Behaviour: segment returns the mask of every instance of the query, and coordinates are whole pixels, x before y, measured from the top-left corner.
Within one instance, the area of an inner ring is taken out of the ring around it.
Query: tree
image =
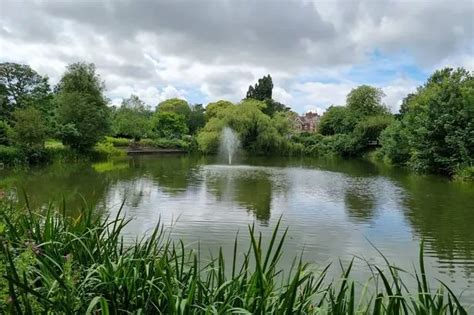
[[[205,125],[206,120],[205,117],[205,110],[202,104],[197,104],[193,106],[191,106],[191,113],[188,120],[188,126],[190,134],[194,134]]]
[[[254,87],[250,86],[246,95],[247,100],[248,99],[253,99],[263,101],[267,99],[272,99],[272,94],[273,84],[271,76],[268,73],[268,75],[261,78],[257,82]]]
[[[379,115],[377,116],[370,116],[358,122],[354,129],[354,133],[363,148],[367,146],[370,142],[378,142],[381,132],[393,123],[393,116],[389,115]]]
[[[5,62],[7,63],[0,63],[0,118],[11,119],[10,114],[16,109],[22,109],[32,105],[43,112],[50,112],[51,98],[50,87],[48,82],[48,78],[40,75],[29,66],[13,63]]]
[[[109,130],[109,110],[107,106],[107,101],[103,95],[104,85],[96,73],[94,64],[88,64],[82,62],[69,65],[65,73],[58,84],[56,88],[57,93],[56,100],[59,106],[58,111],[59,135],[64,143],[79,151],[87,151],[99,141]]]
[[[423,86],[418,88],[416,92],[407,99],[404,114],[400,123],[383,133],[382,140],[383,145],[382,151],[388,159],[395,163],[401,164],[405,163],[416,170],[453,175],[457,169],[474,164],[474,74],[461,68],[456,70],[445,68],[434,73]],[[403,155],[398,155],[398,149],[404,151]]]
[[[13,139],[16,144],[22,148],[29,150],[39,149],[43,148],[47,135],[47,129],[43,118],[40,111],[31,107],[24,109],[18,109],[13,112],[13,116],[15,121],[12,131]]]
[[[266,114],[271,117],[276,113],[281,112],[286,112],[290,110],[290,108],[286,106],[286,105],[273,100],[274,99],[268,99],[266,100],[265,101],[266,107],[262,111]]]
[[[10,127],[6,121],[4,121],[0,120],[0,145],[9,145],[10,143],[10,138],[9,140],[10,134]]]
[[[131,97],[123,100],[122,104],[115,112],[113,116],[112,129],[115,135],[128,138],[131,138],[137,141],[144,137],[148,136],[150,132],[150,124],[149,120],[151,116],[151,111],[149,107],[135,95],[131,95]]]
[[[179,138],[188,133],[188,129],[186,124],[186,120],[184,116],[174,112],[164,111],[158,111],[153,115],[152,120],[152,128],[158,137],[170,139]]]
[[[373,87],[367,85],[363,85],[351,90],[351,91],[347,96],[346,105],[349,110],[357,116],[365,116],[380,115],[386,113],[387,111],[382,102],[382,99],[385,95],[381,89]]]
[[[318,128],[319,132],[323,135],[346,134],[353,131],[357,121],[353,114],[349,111],[347,107],[341,106],[330,106],[323,115],[319,123]]]
[[[284,117],[279,116],[274,119],[272,119],[261,111],[265,107],[265,103],[254,99],[246,99],[236,106],[231,106],[221,107],[216,116],[211,118],[200,132],[197,139],[200,150],[205,153],[213,153],[217,150],[222,129],[227,126],[236,131],[239,136],[243,149],[254,154],[269,154],[277,152],[282,153],[287,151],[289,144],[287,130],[288,125],[283,122]]]
[[[234,104],[228,101],[223,100],[219,100],[219,101],[211,103],[208,104],[205,109],[205,117],[206,121],[209,121],[210,119],[218,116],[218,114],[224,112],[224,110],[230,107],[235,106]]]
[[[186,122],[191,114],[191,109],[189,105],[186,100],[176,98],[172,98],[164,101],[158,104],[156,111],[159,112],[172,112],[176,113],[185,117]]]

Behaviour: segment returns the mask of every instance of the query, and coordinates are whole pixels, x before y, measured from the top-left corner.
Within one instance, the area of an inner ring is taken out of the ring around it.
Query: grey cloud
[[[282,73],[280,82],[287,90],[299,74],[314,68],[330,70],[358,64],[375,50],[388,54],[404,53],[415,57],[418,63],[430,68],[445,59],[452,59],[461,54],[472,54],[474,34],[473,16],[474,10],[472,1],[462,0],[454,4],[450,1],[335,0],[331,1],[293,0],[205,0],[199,1],[165,0],[44,1],[0,0],[0,51],[3,46],[13,47],[10,52],[0,52],[5,59],[28,63],[36,57],[18,53],[27,45],[38,45],[44,62],[46,56],[57,64],[82,60],[95,62],[99,70],[114,89],[122,85],[146,87],[170,84],[185,86],[191,80],[196,88],[204,89],[212,96],[236,96],[256,79],[257,72]],[[158,61],[169,56],[179,58],[179,62],[156,66],[143,55],[148,54]],[[202,74],[190,71],[196,64],[206,72]],[[47,68],[48,64],[42,64],[41,69]]]

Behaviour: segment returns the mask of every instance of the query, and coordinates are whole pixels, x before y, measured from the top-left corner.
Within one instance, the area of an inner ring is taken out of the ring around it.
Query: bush
[[[111,137],[107,136],[106,138],[105,136],[105,142],[110,143],[115,147],[127,147],[132,143],[132,139],[124,138]]]
[[[358,123],[355,128],[354,133],[355,135],[361,143],[362,146],[366,146],[370,142],[376,141],[377,142],[379,141],[379,137],[382,131],[392,124],[393,120],[393,116],[383,115],[378,116],[374,116],[368,117]]]
[[[156,136],[162,138],[180,138],[184,135],[188,133],[188,128],[186,124],[186,117],[180,114],[174,112],[162,111],[157,111],[152,118],[152,129]]]
[[[94,153],[98,155],[98,157],[107,158],[113,157],[124,156],[125,155],[125,151],[118,149],[108,142],[99,142],[94,146],[93,151]]]
[[[469,167],[459,168],[456,172],[454,178],[455,181],[468,182],[474,182],[474,166],[467,166]]]
[[[25,160],[24,156],[21,150],[15,147],[7,146],[0,145],[0,164],[6,165],[7,166],[11,166],[16,164],[21,163]]]
[[[319,132],[323,135],[330,135],[346,133],[351,133],[357,123],[355,115],[349,111],[347,107],[343,106],[330,106],[321,118],[318,127]]]
[[[457,168],[461,165],[472,165],[474,161],[474,74],[462,68],[455,70],[447,68],[435,72],[422,87],[405,99],[400,123],[387,131],[383,136],[383,146],[388,158],[398,164],[405,164],[417,171],[435,173],[451,176],[455,174]]]
[[[186,149],[189,147],[189,143],[181,139],[173,139],[160,138],[156,139],[143,139],[138,142],[139,145],[145,147],[161,148],[166,149]]]
[[[5,122],[1,120],[0,121],[0,145],[5,145],[5,146],[10,144],[10,139],[11,129],[9,125]]]
[[[20,110],[16,110],[13,114],[15,121],[12,132],[14,142],[19,146],[24,148],[27,150],[39,150],[44,147],[44,143],[47,136],[47,130],[45,120],[44,120],[40,111],[31,107],[29,108]]]
[[[393,164],[404,165],[407,163],[410,158],[409,136],[407,133],[407,129],[402,126],[403,122],[397,121],[383,131],[380,136],[380,142],[382,146],[379,152],[380,155],[383,155],[383,159]]]

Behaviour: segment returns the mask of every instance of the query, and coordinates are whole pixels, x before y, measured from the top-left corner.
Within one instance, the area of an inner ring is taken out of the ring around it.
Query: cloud
[[[472,59],[474,31],[472,19],[474,8],[471,1],[457,1],[455,5],[448,1],[376,1],[370,0],[302,1],[290,0],[268,1],[264,0],[174,1],[130,0],[108,1],[54,1],[0,0],[0,61],[10,61],[29,64],[39,72],[48,75],[53,83],[59,79],[67,64],[82,60],[95,63],[108,88],[108,97],[118,99],[137,93],[153,106],[167,95],[197,95],[199,103],[225,98],[235,102],[244,97],[247,87],[263,75],[270,73],[274,79],[276,99],[301,111],[310,106],[323,108],[330,104],[343,102],[348,90],[355,85],[366,83],[387,87],[387,103],[395,104],[403,92],[410,89],[408,85],[443,65],[474,67]],[[374,52],[385,57],[374,59]]]

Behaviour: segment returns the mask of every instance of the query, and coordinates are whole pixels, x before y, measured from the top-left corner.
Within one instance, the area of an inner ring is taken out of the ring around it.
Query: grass
[[[278,222],[267,246],[253,226],[249,226],[250,245],[242,250],[236,236],[233,251],[233,256],[229,261],[224,258],[222,250],[209,262],[203,263],[198,252],[188,250],[182,242],[174,242],[168,239],[162,225],[158,224],[149,237],[136,240],[133,244],[125,243],[121,233],[129,221],[119,211],[116,217],[102,216],[95,208],[84,206],[79,217],[68,217],[65,204],[58,207],[52,205],[41,210],[6,200],[0,201],[0,238],[2,246],[0,261],[4,275],[0,283],[0,294],[4,294],[4,301],[0,308],[0,313],[37,314],[278,314],[468,314],[457,297],[445,284],[440,283],[437,290],[431,290],[424,267],[423,252],[421,245],[419,266],[413,275],[419,286],[413,291],[406,286],[403,279],[411,275],[387,263],[383,270],[381,266],[368,265],[374,274],[362,288],[351,278],[352,262],[342,268],[341,279],[327,279],[328,265],[316,273],[313,267],[296,257],[291,268],[282,269],[279,263],[287,233]]]

